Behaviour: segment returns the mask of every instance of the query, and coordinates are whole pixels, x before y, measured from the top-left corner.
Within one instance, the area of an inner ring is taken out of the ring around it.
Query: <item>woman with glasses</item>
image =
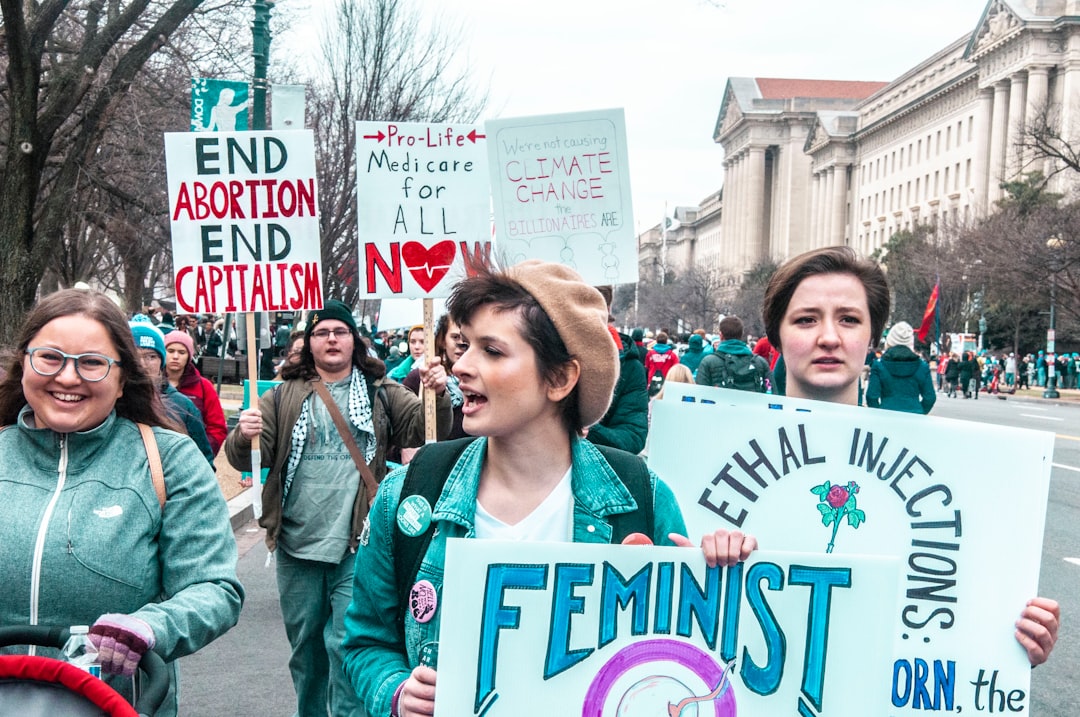
[[[244,594],[235,574],[237,555],[226,506],[213,473],[190,439],[175,432],[163,411],[160,395],[140,363],[129,325],[120,310],[102,293],[67,289],[43,298],[26,318],[14,353],[5,357],[6,376],[0,390],[0,463],[0,499],[6,510],[0,525],[0,562],[4,567],[5,590],[0,591],[0,625],[91,625],[91,637],[99,646],[103,673],[130,677],[145,650],[154,650],[169,663],[173,686],[157,716],[176,715],[176,660],[203,647],[236,624]],[[156,493],[148,450],[156,447],[166,484],[163,503]],[[109,682],[130,700],[132,680],[110,676]],[[152,437],[143,441],[137,423],[151,427]]]

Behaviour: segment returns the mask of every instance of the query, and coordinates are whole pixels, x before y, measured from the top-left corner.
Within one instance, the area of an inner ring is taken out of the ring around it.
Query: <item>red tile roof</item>
[[[754,78],[764,99],[813,98],[848,99],[860,100],[868,97],[886,86],[888,82],[850,81],[785,79],[776,78]]]

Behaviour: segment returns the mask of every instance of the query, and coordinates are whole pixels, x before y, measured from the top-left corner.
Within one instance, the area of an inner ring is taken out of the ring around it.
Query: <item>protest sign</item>
[[[478,127],[465,125],[377,122],[357,122],[356,127],[360,298],[424,298],[449,295],[451,287],[464,276],[470,263],[487,262],[491,251],[490,204],[484,135]]]
[[[866,628],[881,624],[893,610],[900,565],[896,559],[758,552],[745,562],[729,568],[708,568],[698,549],[452,539],[448,541],[440,630],[436,717],[471,715],[526,717],[536,715],[638,717],[823,714],[833,717],[875,715],[869,708],[887,688],[890,642],[887,631]]]
[[[287,131],[191,133],[166,133],[165,140],[177,306],[187,313],[312,310],[323,307],[318,207],[313,136],[308,130]]]
[[[496,222],[496,244],[500,258],[511,264],[532,258],[564,264],[577,270],[587,283],[598,285],[636,282],[638,277],[637,242],[634,229],[624,115],[622,109],[487,121],[485,126],[489,139],[489,162]]]
[[[904,564],[898,607],[890,620],[894,639],[891,687],[868,714],[909,715],[928,710],[1007,711],[1028,710],[1030,669],[1024,651],[1014,639],[1014,625],[1027,600],[1036,595],[1054,436],[1048,433],[706,387],[678,388],[653,406],[649,464],[676,492],[691,535],[720,528],[739,529],[754,535],[769,549],[900,556]]]
[[[247,82],[204,78],[192,78],[192,102],[190,128],[192,132],[225,131],[244,131],[248,129],[248,120],[247,105],[249,88]]]

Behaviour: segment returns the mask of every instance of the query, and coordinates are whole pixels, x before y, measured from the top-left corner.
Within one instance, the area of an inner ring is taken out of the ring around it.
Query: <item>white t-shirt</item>
[[[530,514],[514,525],[509,525],[494,517],[477,500],[475,514],[475,529],[477,538],[512,541],[548,542],[571,542],[572,536],[573,495],[571,488],[571,470],[570,468],[551,492]]]

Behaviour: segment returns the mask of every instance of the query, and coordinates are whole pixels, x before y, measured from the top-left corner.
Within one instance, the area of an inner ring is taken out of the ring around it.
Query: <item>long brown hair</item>
[[[78,315],[97,322],[105,328],[118,355],[123,393],[117,400],[114,407],[118,416],[132,421],[175,430],[181,430],[166,415],[159,391],[142,367],[126,317],[110,298],[99,292],[68,288],[43,297],[28,314],[20,331],[18,342],[14,351],[8,351],[4,359],[7,373],[0,385],[0,425],[12,425],[27,402],[22,389],[25,362],[23,358],[31,340],[50,322],[59,318]]]

